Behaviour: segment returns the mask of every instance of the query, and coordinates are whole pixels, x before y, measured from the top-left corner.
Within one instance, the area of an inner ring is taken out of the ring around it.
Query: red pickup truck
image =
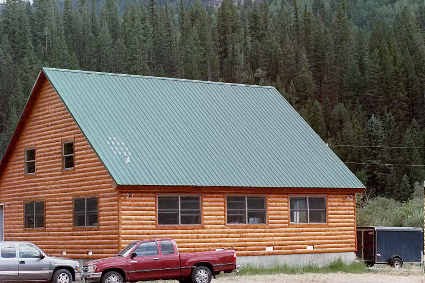
[[[139,241],[130,244],[114,257],[91,261],[84,268],[83,278],[88,282],[116,283],[158,280],[179,280],[180,283],[207,283],[211,282],[213,276],[221,272],[230,273],[236,269],[236,252],[233,250],[219,250],[206,252],[186,253],[179,253],[175,241],[170,239],[161,239],[157,240]]]

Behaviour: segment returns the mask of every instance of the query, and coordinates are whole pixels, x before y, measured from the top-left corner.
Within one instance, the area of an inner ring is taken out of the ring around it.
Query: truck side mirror
[[[130,258],[132,259],[138,256],[137,255],[134,251],[132,254],[131,252]]]
[[[45,258],[45,255],[44,254],[40,252],[39,257],[41,260]]]

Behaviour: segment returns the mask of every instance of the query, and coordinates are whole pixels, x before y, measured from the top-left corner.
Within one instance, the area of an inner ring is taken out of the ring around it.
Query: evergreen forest
[[[359,204],[362,209],[373,203],[378,207],[405,206],[417,199],[418,221],[411,224],[422,225],[423,188],[425,177],[425,0],[301,0],[223,1],[179,0],[170,1],[140,0],[3,0],[0,5],[0,156],[3,154],[41,66],[99,71],[275,86],[368,188]],[[361,220],[369,225],[372,220]]]

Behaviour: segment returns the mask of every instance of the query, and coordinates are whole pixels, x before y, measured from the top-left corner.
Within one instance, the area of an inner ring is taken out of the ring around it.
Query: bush
[[[357,225],[362,226],[393,226],[416,227],[423,227],[424,223],[424,206],[423,189],[418,187],[413,195],[414,198],[406,202],[399,202],[393,199],[382,197],[377,197],[368,201],[363,207],[359,207],[357,213]]]

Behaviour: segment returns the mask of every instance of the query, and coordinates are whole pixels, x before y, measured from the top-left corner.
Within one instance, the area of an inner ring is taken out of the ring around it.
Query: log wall
[[[47,80],[42,78],[31,102],[32,106],[26,114],[17,137],[13,142],[11,150],[7,158],[3,172],[0,178],[0,202],[5,205],[5,240],[24,240],[36,243],[50,254],[59,256],[65,250],[68,257],[81,258],[88,258],[87,251],[92,250],[94,257],[108,256],[116,252],[118,245],[118,194],[113,184],[113,180],[83,135],[58,95]],[[78,228],[73,226],[73,198],[98,196],[99,226],[95,228]],[[24,202],[38,200],[45,201],[45,228],[28,229],[24,228]],[[74,139],[75,157],[75,169],[68,171],[62,170],[62,140]],[[26,147],[36,147],[36,172],[34,176],[24,174],[24,152]]]
[[[134,192],[128,188],[122,191],[120,198],[120,246],[122,247],[135,240],[154,238],[175,238],[182,252],[204,251],[219,248],[234,248],[241,256],[305,253],[354,252],[356,248],[355,213],[355,198],[353,192],[333,190],[315,190],[283,189],[269,190],[265,189],[255,190],[255,193],[266,196],[267,214],[267,224],[245,225],[226,225],[226,196],[235,194],[252,195],[253,189],[234,189],[204,188],[184,189],[162,188],[160,193],[183,194],[191,193],[201,195],[202,217],[202,225],[170,226],[157,225],[157,215],[156,206],[158,190],[140,188]],[[289,217],[289,196],[296,195],[316,195],[327,196],[327,224],[291,224]],[[273,252],[266,252],[266,247],[273,247]],[[314,246],[314,250],[308,250],[306,246]]]

